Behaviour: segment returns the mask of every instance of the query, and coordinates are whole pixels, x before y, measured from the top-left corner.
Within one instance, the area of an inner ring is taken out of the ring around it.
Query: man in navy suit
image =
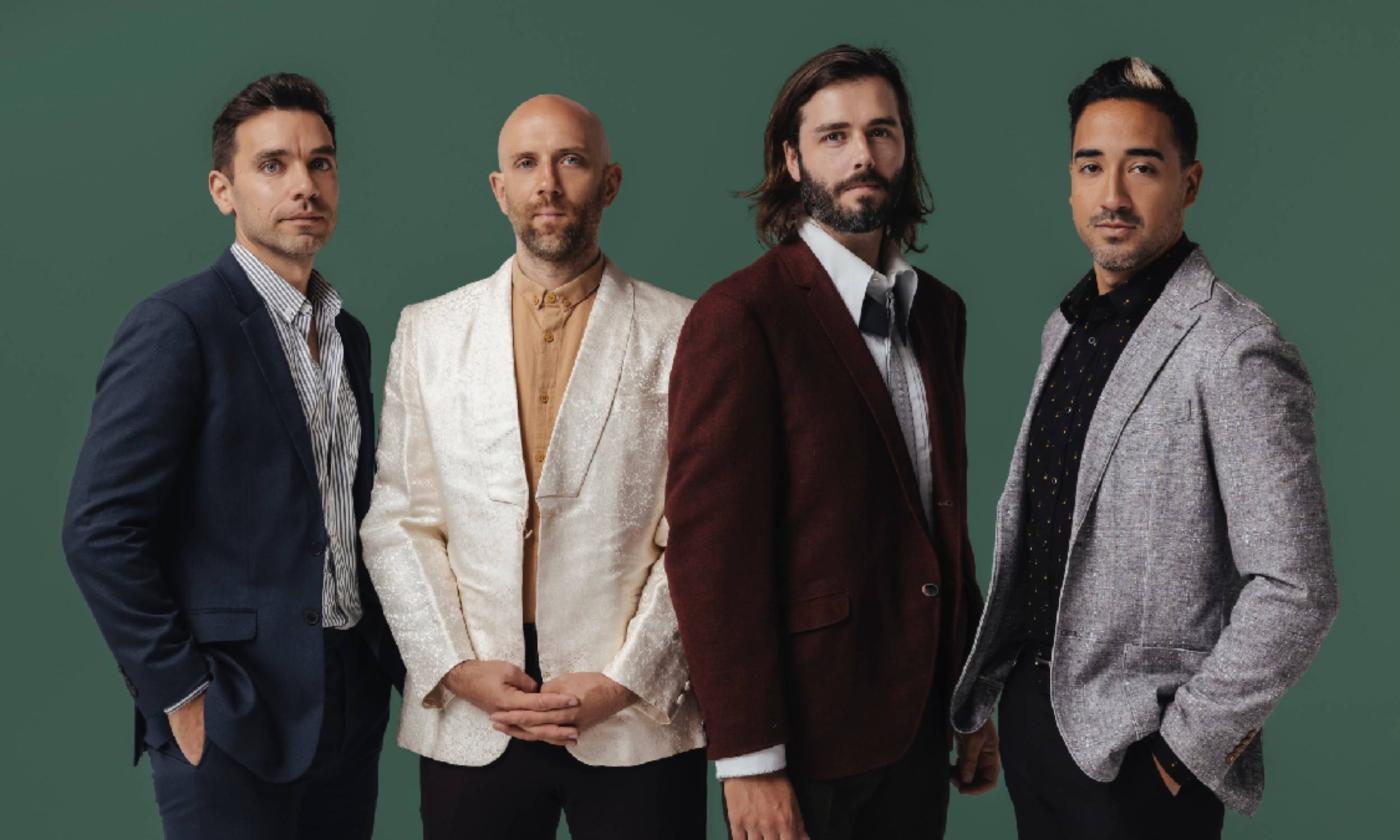
[[[136,306],[121,325],[99,375],[92,417],[71,488],[62,537],[68,561],[136,704],[136,758],[149,751],[156,796],[167,838],[369,838],[373,827],[379,752],[388,713],[389,686],[402,680],[402,666],[359,555],[358,525],[368,506],[374,466],[369,338],[362,324],[341,308],[339,295],[313,268],[314,256],[335,229],[338,192],[334,120],[324,93],[305,77],[281,73],[259,79],[230,100],[214,123],[210,197],[235,223],[235,242],[209,269],[157,292]]]

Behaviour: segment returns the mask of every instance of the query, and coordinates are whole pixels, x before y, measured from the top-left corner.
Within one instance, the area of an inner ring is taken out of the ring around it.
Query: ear
[[[208,175],[208,187],[211,199],[221,214],[226,216],[234,214],[235,208],[232,196],[232,179],[222,171],[216,169],[210,171]]]
[[[604,207],[610,206],[616,198],[620,190],[623,177],[622,167],[618,164],[612,163],[607,168],[604,175],[603,202]]]
[[[1198,197],[1203,175],[1203,166],[1200,161],[1195,161],[1184,171],[1186,193],[1183,208],[1191,206]]]
[[[786,169],[793,182],[800,182],[801,178],[800,151],[791,143],[784,140],[783,147]]]
[[[489,184],[494,197],[502,214],[509,216],[505,193],[505,186],[503,173],[496,171],[492,171],[488,176]]]

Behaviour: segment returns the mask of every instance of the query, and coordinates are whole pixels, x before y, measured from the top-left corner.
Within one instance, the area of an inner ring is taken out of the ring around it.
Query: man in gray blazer
[[[1183,234],[1184,213],[1201,187],[1194,113],[1166,75],[1139,58],[1108,61],[1071,93],[1071,196],[1075,226],[1093,257],[1093,268],[1068,295],[1043,329],[1041,360],[998,511],[994,569],[985,611],[952,702],[954,728],[972,733],[988,719],[999,698],[1002,763],[1021,838],[1219,837],[1226,806],[1251,815],[1263,795],[1262,725],[1287,689],[1303,674],[1335,617],[1338,602],[1312,416],[1314,395],[1301,358],[1259,307],[1218,280],[1201,250]]]

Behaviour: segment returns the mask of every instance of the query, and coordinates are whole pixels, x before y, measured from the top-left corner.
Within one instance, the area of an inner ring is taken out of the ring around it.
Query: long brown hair
[[[879,48],[863,49],[844,44],[830,48],[808,60],[786,80],[771,110],[764,136],[764,177],[757,186],[739,195],[752,200],[759,239],[769,247],[794,238],[806,214],[798,183],[787,173],[784,142],[797,146],[802,107],[820,90],[833,84],[873,77],[885,79],[896,93],[901,126],[906,140],[906,158],[896,189],[895,202],[886,225],[886,235],[907,251],[919,251],[918,228],[933,209],[931,194],[918,158],[916,136],[908,94],[894,56]]]

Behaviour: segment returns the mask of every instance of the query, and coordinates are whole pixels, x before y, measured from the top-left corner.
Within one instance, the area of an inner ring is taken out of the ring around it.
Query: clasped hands
[[[540,741],[562,746],[576,743],[579,733],[621,711],[636,701],[637,695],[601,673],[587,672],[566,674],[540,685],[515,664],[503,661],[465,661],[455,666],[444,679],[444,685],[452,693],[488,713],[496,730],[521,740]]]

